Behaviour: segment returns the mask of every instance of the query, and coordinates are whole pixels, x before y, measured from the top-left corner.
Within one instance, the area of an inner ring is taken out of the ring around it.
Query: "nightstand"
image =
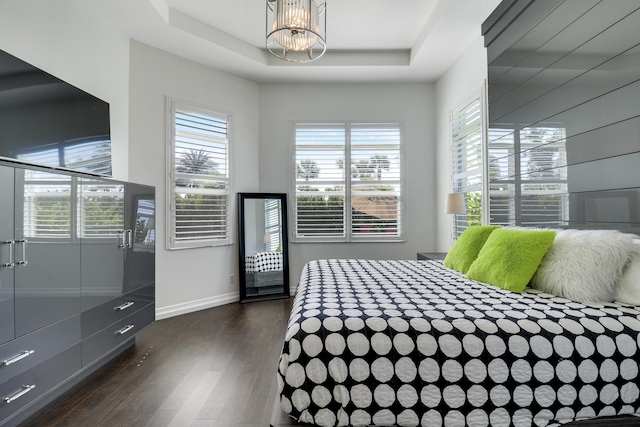
[[[417,254],[417,259],[420,260],[440,260],[440,261],[444,260],[447,254],[447,252],[420,252],[418,253]]]

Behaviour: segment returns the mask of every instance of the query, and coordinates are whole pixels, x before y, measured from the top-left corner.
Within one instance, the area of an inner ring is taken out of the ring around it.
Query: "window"
[[[392,240],[397,241],[403,237],[402,222],[402,205],[401,152],[402,126],[398,123],[334,123],[322,124],[296,123],[294,127],[295,151],[295,168],[293,172],[295,185],[295,228],[294,237],[296,241],[379,241]]]
[[[281,251],[280,233],[282,220],[281,213],[280,200],[276,199],[267,199],[264,201],[265,217],[265,235],[264,240],[266,251]]]
[[[81,182],[79,203],[78,210],[80,212],[78,224],[78,235],[83,238],[110,238],[124,229],[124,185],[100,180],[93,180],[90,178],[83,178]]]
[[[466,214],[455,215],[454,236],[457,237],[469,226],[482,224],[482,218],[483,152],[481,96],[479,90],[469,102],[465,102],[462,107],[453,111],[452,116],[452,174],[453,192],[465,194]]]
[[[168,249],[186,248],[230,244],[230,164],[231,116],[174,102],[170,102],[171,133],[170,144],[170,175],[172,193],[169,198],[169,230]]]
[[[24,175],[23,196],[24,222],[22,226],[24,237],[28,238],[49,239],[72,239],[73,225],[72,221],[73,215],[72,197],[73,183],[73,177],[34,170],[25,170]]]
[[[39,241],[48,240],[108,239],[110,240],[124,229],[124,185],[93,178],[72,176],[35,170],[24,169],[23,204],[24,211],[22,228],[25,237]]]
[[[568,219],[568,208],[566,131],[563,127],[549,125],[519,129],[493,127],[489,129],[489,182],[491,222],[500,225],[539,227],[557,227],[566,226]]]
[[[23,161],[54,167],[61,167],[104,175],[111,176],[112,172],[111,163],[111,142],[108,136],[97,136],[90,138],[60,142],[53,144],[48,144],[42,147],[29,148],[18,154],[16,158]]]

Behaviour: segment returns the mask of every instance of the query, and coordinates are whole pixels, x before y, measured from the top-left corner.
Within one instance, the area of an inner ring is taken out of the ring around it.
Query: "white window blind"
[[[78,235],[83,238],[110,238],[117,235],[124,227],[124,185],[108,183],[103,181],[95,181],[88,178],[83,178],[80,188],[79,207]]]
[[[269,237],[265,240],[266,251],[275,251],[282,250],[281,246],[280,235],[282,219],[281,217],[280,200],[268,199],[264,201],[265,217],[265,235]]]
[[[111,141],[105,137],[70,143],[64,147],[64,166],[71,169],[85,171],[110,176],[112,175],[111,152]]]
[[[491,222],[502,225],[543,226],[549,227],[566,225],[568,218],[568,205],[566,143],[566,130],[562,127],[545,126],[524,128],[517,131],[506,128],[489,128],[489,150],[490,206]]]
[[[72,182],[72,177],[33,170],[25,170],[23,205],[24,210],[23,221],[23,235],[28,238],[43,238],[70,239],[72,235],[72,208],[71,204]]]
[[[401,125],[397,123],[353,123],[313,124],[297,123],[295,127],[295,239],[299,241],[346,241],[397,240],[402,237]]]
[[[198,108],[181,105],[173,102],[171,109],[172,131],[171,146],[171,175],[173,179],[173,192],[170,204],[170,216],[171,220],[169,246],[173,248],[198,247],[225,244],[230,243],[230,154],[230,116]]]
[[[112,176],[111,157],[111,143],[107,136],[98,136],[83,140],[66,141],[57,143],[55,149],[48,146],[33,148],[17,155],[17,158],[24,161],[54,167],[61,167],[104,175]]]
[[[481,98],[479,94],[473,100],[459,109],[452,112],[452,170],[453,192],[465,194],[466,214],[459,214],[455,216],[454,236],[458,237],[468,226],[481,224],[482,218],[483,153],[482,132],[482,117]]]

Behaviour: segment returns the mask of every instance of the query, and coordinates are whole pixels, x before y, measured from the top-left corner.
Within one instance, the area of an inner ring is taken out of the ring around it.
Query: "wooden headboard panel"
[[[511,225],[618,229],[640,234],[640,30],[640,4],[635,1],[558,0],[539,2],[528,0],[508,0],[503,2],[485,22],[483,28],[488,58],[488,68],[490,215],[492,223]]]

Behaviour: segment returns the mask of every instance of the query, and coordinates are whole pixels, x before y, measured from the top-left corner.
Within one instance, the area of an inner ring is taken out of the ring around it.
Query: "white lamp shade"
[[[445,213],[450,214],[463,214],[466,212],[464,194],[462,193],[449,193],[447,196],[445,206]]]

